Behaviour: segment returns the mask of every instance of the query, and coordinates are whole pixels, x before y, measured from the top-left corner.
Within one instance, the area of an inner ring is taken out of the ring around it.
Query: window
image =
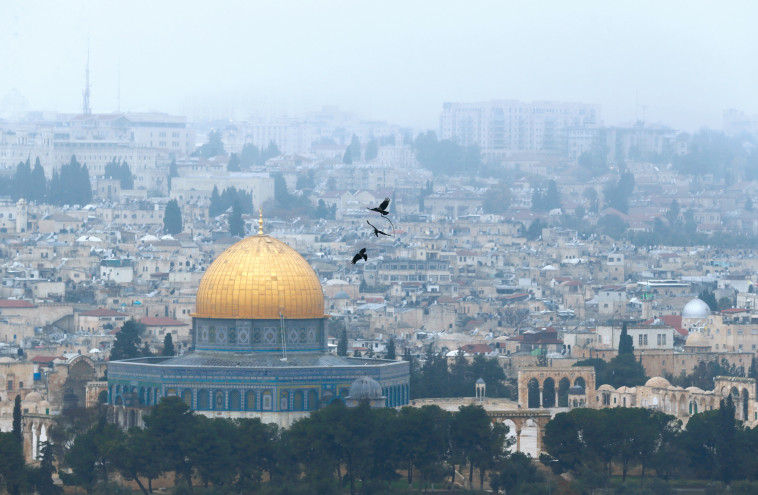
[[[641,333],[638,337],[638,345],[641,346],[643,345],[643,336]]]

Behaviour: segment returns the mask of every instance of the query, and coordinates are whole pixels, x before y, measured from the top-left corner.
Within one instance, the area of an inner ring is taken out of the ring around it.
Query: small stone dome
[[[614,387],[608,384],[604,384],[597,388],[599,389],[596,390],[603,391],[616,391]]]
[[[485,380],[484,382],[483,378],[479,378],[478,380],[477,378],[476,384],[482,385],[485,384]]]
[[[710,308],[705,302],[698,298],[696,298],[689,301],[684,307],[681,314],[682,318],[691,319],[702,319],[707,317],[710,313]]]
[[[366,400],[379,399],[383,397],[381,385],[371,377],[363,376],[355,380],[351,385],[348,398],[355,400]]]
[[[671,386],[669,381],[662,377],[653,377],[648,380],[645,385],[646,387],[659,388],[667,388]]]
[[[333,299],[350,299],[350,296],[344,291],[338,291],[333,297]]]
[[[37,392],[32,392],[28,394],[24,398],[23,402],[32,402],[36,403],[41,401],[42,399],[41,395]]]
[[[694,331],[690,332],[686,340],[685,347],[701,347],[710,346],[707,338],[702,332]]]
[[[702,393],[703,391],[703,390],[695,386],[690,386],[685,389],[691,393]]]

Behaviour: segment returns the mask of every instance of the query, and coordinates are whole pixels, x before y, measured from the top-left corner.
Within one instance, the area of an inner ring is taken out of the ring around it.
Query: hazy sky
[[[601,104],[605,124],[628,122],[641,115],[644,104],[647,119],[690,131],[705,126],[720,128],[723,109],[731,107],[758,114],[758,64],[756,60],[758,1],[515,1],[338,1],[334,0],[154,1],[60,1],[0,0],[0,101],[15,89],[28,100],[30,109],[79,111],[89,39],[93,111],[116,111],[120,73],[121,110],[158,110],[187,113],[206,103],[220,107],[238,105],[242,114],[283,112],[293,115],[332,103],[363,117],[422,127],[436,127],[443,102],[500,99],[577,101]]]

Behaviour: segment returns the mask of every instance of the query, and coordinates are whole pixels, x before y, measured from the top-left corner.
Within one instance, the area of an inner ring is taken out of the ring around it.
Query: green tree
[[[171,332],[167,332],[164,338],[164,343],[162,352],[162,356],[175,356],[175,351]]]
[[[220,131],[212,131],[207,135],[208,142],[199,147],[198,151],[199,155],[204,158],[210,158],[225,154],[221,133]]]
[[[61,471],[60,476],[66,485],[83,486],[90,494],[97,485],[108,483],[110,474],[115,467],[115,463],[118,458],[119,445],[123,442],[124,433],[117,425],[107,423],[103,415],[93,428],[82,434],[77,436],[65,456],[65,464],[73,470],[71,474]]]
[[[365,162],[369,162],[375,159],[378,155],[378,145],[376,139],[372,139],[366,144],[365,155]]]
[[[396,346],[394,338],[390,338],[387,345],[385,359],[394,360],[396,359]]]
[[[718,310],[721,311],[728,309],[733,307],[733,302],[731,298],[727,297],[723,297],[718,300]]]
[[[347,332],[343,327],[342,333],[338,342],[337,349],[337,356],[347,356],[348,347],[348,343]]]
[[[38,156],[35,160],[35,165],[31,172],[31,187],[29,200],[38,202],[39,203],[43,202],[46,198],[47,183],[43,167]]]
[[[176,177],[179,177],[178,169],[175,158],[174,160],[173,158],[169,166],[168,182],[168,186],[169,192],[170,192],[172,185],[172,179]]]
[[[621,239],[625,236],[628,225],[622,218],[614,214],[607,214],[600,218],[597,224],[598,230],[601,234],[604,234],[614,239]]]
[[[192,483],[193,461],[189,454],[198,419],[180,397],[165,397],[143,418],[148,434],[155,439],[156,462],[160,463],[160,471],[172,471],[176,473],[177,479],[182,481],[191,489]]]
[[[31,481],[37,493],[41,495],[59,495],[63,492],[63,488],[55,484],[52,475],[57,472],[55,465],[55,460],[54,449],[52,445],[48,440],[40,443],[39,452],[40,450],[40,464],[38,468],[30,472]]]
[[[547,226],[539,219],[535,219],[528,228],[525,233],[525,237],[529,240],[535,240],[539,239],[542,235],[542,229]]]
[[[85,205],[90,203],[92,198],[92,193],[89,173],[87,167],[78,163],[75,156],[72,155],[71,161],[60,168],[60,172],[55,171],[50,183],[49,194],[50,202],[56,205]]]
[[[12,419],[12,433],[19,443],[23,444],[22,418],[21,405],[21,399],[20,395],[16,395],[14,401],[14,405]]]
[[[235,201],[233,205],[231,215],[230,213],[228,221],[229,223],[230,236],[245,237],[245,226],[244,221],[242,217],[242,212],[241,207],[239,201]]]
[[[628,213],[629,201],[630,198],[635,186],[635,182],[633,174],[627,171],[621,174],[618,181],[615,185],[609,184],[604,191],[604,194],[607,205],[623,213]]]
[[[500,183],[495,187],[489,188],[485,194],[482,204],[482,209],[484,213],[497,214],[502,214],[510,207],[510,190],[505,183]]]
[[[176,199],[171,199],[165,207],[163,221],[164,225],[163,232],[169,234],[178,234],[182,232],[183,228],[182,215],[181,210]]]
[[[625,354],[632,354],[633,356],[634,350],[633,339],[628,333],[627,327],[627,323],[625,321],[622,325],[622,328],[619,341],[618,355]]]
[[[257,147],[254,144],[248,143],[243,146],[240,155],[240,163],[242,167],[249,168],[254,165],[260,165],[260,153]]]
[[[141,335],[144,331],[144,325],[130,318],[124,324],[116,335],[110,355],[110,361],[136,358],[141,356]]]
[[[126,480],[134,480],[145,495],[152,493],[152,480],[158,478],[162,473],[160,461],[155,438],[151,437],[147,430],[140,428],[131,428],[127,434],[121,437],[121,442],[115,447],[114,466]],[[147,478],[148,484],[147,488],[142,481],[141,477]]]
[[[353,163],[352,153],[352,149],[349,145],[343,155],[342,160],[343,163],[348,165]]]
[[[709,307],[709,308],[713,313],[719,310],[718,303],[714,294],[714,293],[707,289],[703,289],[698,296],[698,298],[705,302]]]
[[[223,213],[225,209],[222,202],[221,203],[221,198],[217,187],[214,185],[210,199],[209,214],[210,217],[215,217]]]
[[[493,436],[492,424],[485,410],[481,406],[471,405],[469,406],[460,406],[458,412],[453,416],[450,428],[450,432],[452,448],[459,453],[461,457],[467,460],[469,467],[469,484],[473,483],[473,476],[474,468],[478,466],[483,469],[488,466],[487,457],[491,454],[493,442],[498,442],[497,448],[502,454],[503,448],[504,435],[502,431]]]
[[[0,433],[0,484],[4,484],[7,491],[10,495],[19,495],[22,491],[25,479],[23,447],[16,437],[13,433]]]
[[[593,188],[586,188],[583,193],[583,197],[588,201],[589,205],[588,211],[593,214],[597,214],[599,210],[599,202],[597,190]]]
[[[237,460],[236,464],[238,472],[237,484],[242,493],[253,493],[258,489],[265,473],[272,473],[276,462],[276,446],[280,435],[279,428],[273,424],[263,424],[259,418],[238,420],[238,436],[232,444],[234,451],[233,455]],[[318,455],[328,455],[322,449]]]
[[[535,464],[530,457],[520,452],[516,452],[509,455],[502,468],[491,479],[490,485],[494,493],[499,493],[502,491],[508,494],[515,493],[519,493],[519,489],[522,485],[526,485],[540,483],[544,481],[544,476],[538,470]]]
[[[238,172],[242,170],[240,166],[241,162],[239,157],[236,153],[232,153],[227,164],[227,171],[232,172]]]
[[[273,140],[269,142],[268,146],[264,149],[260,155],[259,162],[260,165],[265,165],[266,161],[270,159],[281,155],[281,152],[275,142]]]

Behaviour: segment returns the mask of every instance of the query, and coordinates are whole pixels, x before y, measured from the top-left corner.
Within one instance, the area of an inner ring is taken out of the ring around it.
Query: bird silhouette
[[[373,235],[376,235],[374,236],[379,237],[380,234],[386,236],[392,236],[381,230],[380,230],[372,224],[367,220],[367,224],[371,226],[373,229]]]
[[[356,253],[352,259],[351,264],[356,264],[361,258],[365,261],[367,261],[367,259],[366,248],[362,248],[358,253]]]
[[[367,208],[368,210],[377,212],[384,216],[388,215],[389,211],[387,209],[389,205],[390,201],[390,199],[389,198],[385,198],[380,204],[378,207],[372,208]]]

